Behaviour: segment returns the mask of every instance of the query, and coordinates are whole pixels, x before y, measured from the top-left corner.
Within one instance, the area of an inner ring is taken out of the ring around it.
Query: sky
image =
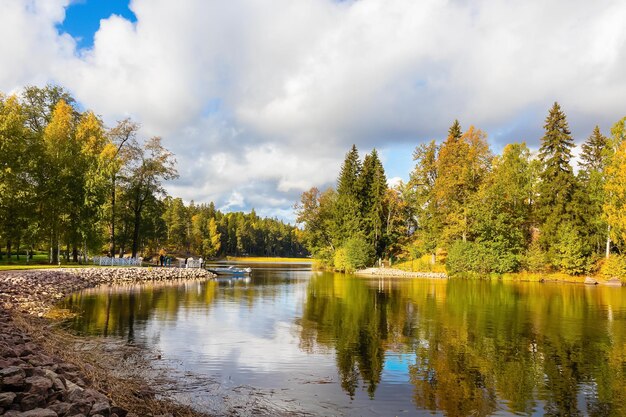
[[[506,143],[524,141],[533,149],[538,148],[547,111],[556,100],[565,112],[576,143],[581,144],[598,124],[604,133],[626,113],[626,8],[624,0],[529,0],[521,2],[506,0],[228,0],[0,0],[0,93],[19,93],[25,85],[60,84],[72,93],[83,108],[95,110],[109,127],[127,116],[142,124],[141,137],[162,136],[164,145],[177,155],[179,178],[165,185],[171,195],[199,203],[213,202],[224,211],[256,210],[257,214],[295,221],[292,207],[302,192],[314,186],[323,189],[334,184],[346,152],[355,143],[362,156],[376,147],[391,182],[408,179],[414,146],[432,139],[443,140],[450,125],[457,118],[465,129],[472,124],[486,132],[493,151],[499,153]]]

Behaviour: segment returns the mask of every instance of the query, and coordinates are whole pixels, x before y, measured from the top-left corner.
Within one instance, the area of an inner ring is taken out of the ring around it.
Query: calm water
[[[122,288],[102,288],[73,295],[64,304],[83,313],[70,324],[78,332],[123,339],[161,351],[161,363],[179,384],[170,387],[181,400],[218,415],[247,415],[252,407],[270,414],[282,412],[322,415],[377,416],[412,415],[626,415],[626,289],[572,285],[452,280],[365,279],[335,274],[312,272],[302,265],[255,266],[250,280],[224,279],[159,286],[146,285]]]

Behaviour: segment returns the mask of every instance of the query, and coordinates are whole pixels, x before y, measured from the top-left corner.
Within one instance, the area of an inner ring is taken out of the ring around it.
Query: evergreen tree
[[[362,225],[361,229],[366,241],[370,246],[375,256],[382,256],[384,249],[384,243],[382,239],[384,232],[383,228],[385,224],[385,196],[387,188],[387,181],[383,166],[378,156],[376,149],[373,149],[371,153],[365,156],[361,174],[358,179],[358,186],[360,207],[360,211],[362,219]]]
[[[355,235],[361,230],[362,223],[361,206],[359,196],[359,179],[362,169],[357,148],[354,144],[351,149],[346,155],[337,183],[337,203],[335,206],[335,230],[340,243],[341,244],[346,240]]]
[[[555,242],[559,224],[565,221],[576,223],[573,201],[576,189],[576,182],[570,162],[574,145],[565,115],[556,101],[546,119],[544,127],[545,131],[539,152],[539,156],[543,168],[540,178],[538,209],[538,218],[541,224],[541,231],[542,241],[545,248],[552,246]]]
[[[351,150],[346,154],[337,183],[337,191],[339,195],[347,195],[357,197],[358,195],[358,180],[361,173],[361,165],[358,151],[355,145],[353,143]]]

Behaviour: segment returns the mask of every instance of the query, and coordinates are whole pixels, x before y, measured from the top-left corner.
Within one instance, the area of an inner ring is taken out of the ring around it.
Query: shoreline
[[[498,275],[493,274],[485,276],[473,275],[469,277],[461,275],[460,279],[493,279],[511,282],[528,282],[549,283],[578,284],[590,286],[600,285],[601,286],[620,287],[624,285],[618,278],[613,278],[608,280],[600,278],[596,276],[572,276],[559,273],[530,273],[523,272],[519,273],[509,273]],[[415,272],[392,268],[371,267],[354,272],[354,275],[364,277],[414,278],[445,279],[451,279],[446,273],[428,272]]]
[[[450,278],[446,273],[430,272],[413,272],[392,268],[385,268],[371,267],[365,269],[356,271],[354,274],[358,276],[367,276],[388,277],[411,278],[423,278],[446,279]]]
[[[156,417],[183,416],[205,416],[189,407],[177,404],[151,389],[149,385],[141,376],[142,367],[149,367],[145,352],[129,346],[108,346],[102,339],[77,337],[55,327],[56,322],[50,314],[58,301],[74,292],[104,285],[131,285],[144,282],[165,282],[214,278],[214,274],[202,269],[125,267],[121,268],[95,268],[0,271],[0,415],[15,417],[50,417],[72,415],[122,417],[133,417],[148,415]],[[133,366],[124,363],[133,356]]]

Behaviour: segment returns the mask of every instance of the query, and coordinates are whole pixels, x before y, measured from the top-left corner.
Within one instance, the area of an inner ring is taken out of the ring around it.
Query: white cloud
[[[527,140],[531,146],[538,141],[546,112],[555,99],[563,105],[578,142],[587,137],[598,122],[606,133],[610,124],[622,116],[626,107],[626,25],[626,4],[620,0],[593,2],[574,0],[513,2],[500,0],[466,2],[459,0],[366,0],[342,2],[327,0],[278,0],[270,3],[245,0],[222,2],[155,0],[134,0],[130,5],[138,20],[135,24],[117,16],[102,20],[91,50],[75,51],[75,41],[67,35],[59,35],[54,25],[62,21],[68,1],[4,0],[0,20],[0,90],[9,91],[26,84],[54,80],[68,87],[85,106],[94,109],[110,122],[129,115],[142,123],[145,135],[160,135],[178,157],[181,178],[169,187],[170,192],[198,202],[215,201],[219,207],[239,207],[230,203],[254,204],[258,212],[285,213],[302,190],[333,183],[346,150],[355,142],[360,149],[389,148],[400,142],[409,149],[421,140],[443,136],[451,121],[458,117],[464,126],[474,124],[490,133],[493,141]]]

